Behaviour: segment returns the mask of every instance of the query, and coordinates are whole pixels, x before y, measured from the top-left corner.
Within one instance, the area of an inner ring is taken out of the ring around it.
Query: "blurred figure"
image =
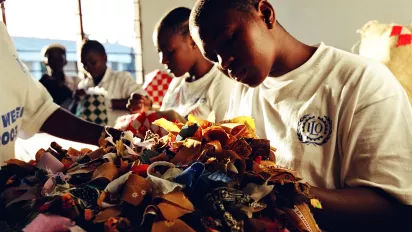
[[[64,67],[67,63],[66,56],[66,49],[63,45],[57,44],[53,44],[44,48],[42,54],[43,58],[43,62],[46,67],[47,71],[42,77],[40,81],[45,87],[48,91],[52,97],[54,102],[59,105],[63,108],[67,109],[73,113],[75,113],[76,106],[76,102],[72,95],[76,91],[78,83],[81,82],[79,78],[74,76],[70,77],[66,76],[64,72]]]
[[[129,113],[127,107],[128,101],[132,94],[135,94],[136,103],[133,107],[135,111],[143,111],[143,96],[147,96],[147,94],[137,83],[129,72],[119,71],[115,71],[107,67],[107,55],[104,47],[100,42],[93,40],[87,40],[83,45],[81,51],[81,61],[83,64],[86,71],[88,72],[89,76],[81,81],[78,86],[77,96],[85,95],[85,91],[90,88],[99,87],[103,89],[107,92],[105,103],[107,110],[108,125],[113,126],[117,118]]]

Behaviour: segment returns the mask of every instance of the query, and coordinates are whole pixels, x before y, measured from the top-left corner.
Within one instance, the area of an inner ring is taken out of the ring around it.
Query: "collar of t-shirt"
[[[108,67],[107,67],[104,75],[102,79],[98,85],[96,85],[100,87],[103,86],[104,83],[109,81],[109,80],[112,75],[111,76],[112,72],[112,69]],[[91,79],[94,86],[96,86],[93,80],[94,79]]]
[[[281,76],[273,78],[274,77],[267,77],[262,85],[263,89],[275,89],[280,88],[288,84],[292,81],[296,81],[298,78],[302,78],[307,77],[314,74],[312,72],[318,67],[323,58],[328,47],[322,41],[320,44],[314,45],[317,49],[310,59],[302,65],[296,69],[289,72]]]
[[[200,90],[203,90],[202,87],[206,87],[210,82],[216,75],[219,70],[218,70],[216,65],[214,65],[203,77],[195,81],[191,82],[186,82],[184,77],[183,79],[183,83],[182,85],[184,90],[186,94],[189,94],[201,92]]]

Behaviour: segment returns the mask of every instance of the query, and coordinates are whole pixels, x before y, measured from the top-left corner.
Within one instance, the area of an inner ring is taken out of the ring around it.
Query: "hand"
[[[79,98],[86,95],[86,93],[84,89],[79,89],[75,91],[74,94],[74,98],[78,100]]]
[[[143,99],[143,106],[144,104],[143,108],[144,106],[143,112],[148,112],[146,111],[152,110],[153,104],[153,103],[149,96],[144,96]]]
[[[170,111],[160,111],[156,112],[157,118],[165,118],[170,121],[175,121],[179,122],[186,123],[187,120],[181,115],[177,113],[177,112],[173,110],[168,110]]]
[[[135,93],[134,92],[128,100],[128,104],[127,102],[126,108],[132,113],[141,113],[144,109],[144,98],[142,95]]]

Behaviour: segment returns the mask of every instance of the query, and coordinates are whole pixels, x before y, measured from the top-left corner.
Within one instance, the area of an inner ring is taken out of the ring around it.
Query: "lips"
[[[172,73],[175,69],[175,68],[169,65],[164,65],[164,67],[167,71]]]
[[[240,82],[245,78],[247,73],[245,68],[241,69],[229,69],[228,72],[229,76],[239,82]]]

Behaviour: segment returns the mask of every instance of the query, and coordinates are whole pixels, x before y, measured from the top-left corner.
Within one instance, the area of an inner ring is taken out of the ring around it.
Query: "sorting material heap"
[[[83,149],[79,151],[72,148],[64,149],[54,142],[47,150],[41,150],[37,152],[35,161],[27,163],[17,160],[9,160],[0,173],[0,177],[5,183],[2,187],[0,225],[3,231],[101,231],[273,231],[320,231],[311,213],[311,208],[320,208],[320,203],[309,195],[309,185],[303,182],[294,171],[278,167],[275,162],[275,148],[271,147],[268,140],[256,138],[253,119],[246,117],[241,117],[219,123],[215,123],[190,116],[186,124],[170,122],[164,119],[156,120],[155,124],[167,130],[169,135],[161,137],[148,131],[144,140],[137,139],[129,132],[124,132],[121,138],[116,139],[107,133],[100,140],[101,147],[94,151]]]

